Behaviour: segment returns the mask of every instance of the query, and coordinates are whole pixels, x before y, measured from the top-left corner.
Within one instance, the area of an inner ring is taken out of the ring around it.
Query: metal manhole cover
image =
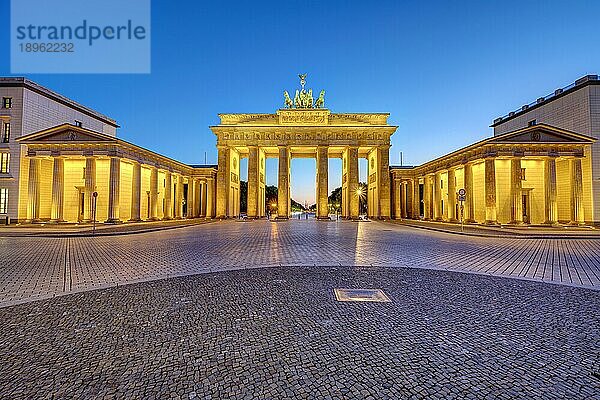
[[[335,288],[334,290],[335,296],[337,301],[344,302],[391,302],[388,296],[380,289],[351,289]]]

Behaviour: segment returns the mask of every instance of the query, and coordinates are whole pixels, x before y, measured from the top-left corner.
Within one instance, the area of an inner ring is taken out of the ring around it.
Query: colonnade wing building
[[[277,214],[282,220],[290,216],[290,160],[294,157],[316,158],[317,162],[316,193],[318,218],[328,219],[328,158],[342,158],[342,215],[349,219],[359,218],[359,196],[367,196],[368,216],[381,219],[406,218],[496,224],[595,224],[600,221],[600,133],[600,82],[596,76],[587,76],[567,87],[494,121],[494,136],[415,167],[389,166],[390,139],[398,127],[388,124],[389,113],[333,113],[324,108],[324,90],[316,101],[312,99],[312,90],[304,90],[306,75],[300,75],[302,90],[297,92],[293,102],[285,91],[285,107],[270,114],[221,114],[219,124],[210,127],[216,137],[219,165],[187,165],[117,138],[115,121],[24,78],[0,78],[0,134],[0,216],[23,222],[64,222],[165,220],[181,218],[233,218],[240,215],[240,160],[248,157],[248,218],[265,217],[265,158],[279,157]],[[358,161],[361,157],[367,159],[367,193],[362,193],[359,186]]]
[[[8,217],[14,221],[27,222],[88,222],[94,220],[105,222],[153,220],[214,215],[214,182],[216,175],[216,166],[187,165],[117,138],[116,133],[117,124],[114,120],[64,97],[25,78],[0,78],[0,95],[2,102],[0,109],[2,139],[0,143],[0,218]]]
[[[392,168],[394,187],[394,216],[449,221],[458,221],[460,212],[456,191],[460,188],[466,189],[463,217],[467,222],[514,224],[597,224],[600,220],[600,144],[597,140],[600,136],[600,82],[597,75],[589,75],[564,88],[556,91],[493,121],[494,136],[419,166],[407,168]]]

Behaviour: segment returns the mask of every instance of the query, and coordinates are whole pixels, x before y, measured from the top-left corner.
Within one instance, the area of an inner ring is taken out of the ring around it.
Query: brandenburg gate
[[[287,219],[290,215],[290,163],[292,158],[316,158],[316,191],[317,219],[328,219],[328,158],[342,158],[342,217],[356,220],[359,216],[359,158],[367,158],[368,213],[371,218],[389,219],[391,215],[391,201],[389,159],[390,137],[398,127],[387,124],[389,113],[332,113],[324,107],[325,92],[321,91],[319,97],[313,101],[312,89],[305,90],[305,74],[299,75],[301,88],[296,91],[293,101],[284,90],[284,107],[273,114],[219,114],[220,124],[209,127],[217,137],[218,167],[216,187],[216,218],[236,218],[240,213],[240,159],[248,157],[248,185],[247,218],[261,218],[266,216],[265,203],[265,158],[279,158],[278,177],[278,219]]]

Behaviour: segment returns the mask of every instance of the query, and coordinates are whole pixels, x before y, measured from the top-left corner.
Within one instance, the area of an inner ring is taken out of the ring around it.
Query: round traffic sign
[[[93,197],[97,197],[98,196],[98,192],[94,191],[92,194]]]
[[[459,189],[458,194],[461,196],[465,196],[466,194],[466,190],[464,188],[460,188],[462,189]]]

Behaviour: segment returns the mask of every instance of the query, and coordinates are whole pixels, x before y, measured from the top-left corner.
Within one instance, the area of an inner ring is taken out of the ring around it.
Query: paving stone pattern
[[[358,267],[286,267],[230,271],[167,279],[69,295],[0,309],[0,399],[140,398],[151,399],[541,399],[599,399],[600,388],[600,332],[600,291],[569,286],[446,271],[406,268]],[[352,288],[382,288],[391,299],[392,303],[343,303],[335,301],[333,287]]]
[[[441,269],[526,278],[600,289],[600,239],[536,239],[471,237],[423,230],[389,223],[373,222],[368,223],[300,221],[284,222],[220,222],[155,232],[103,237],[75,237],[55,238],[33,237],[0,237],[0,306],[61,294],[141,281],[215,271],[285,265],[294,266],[310,265],[329,266],[379,266]]]

